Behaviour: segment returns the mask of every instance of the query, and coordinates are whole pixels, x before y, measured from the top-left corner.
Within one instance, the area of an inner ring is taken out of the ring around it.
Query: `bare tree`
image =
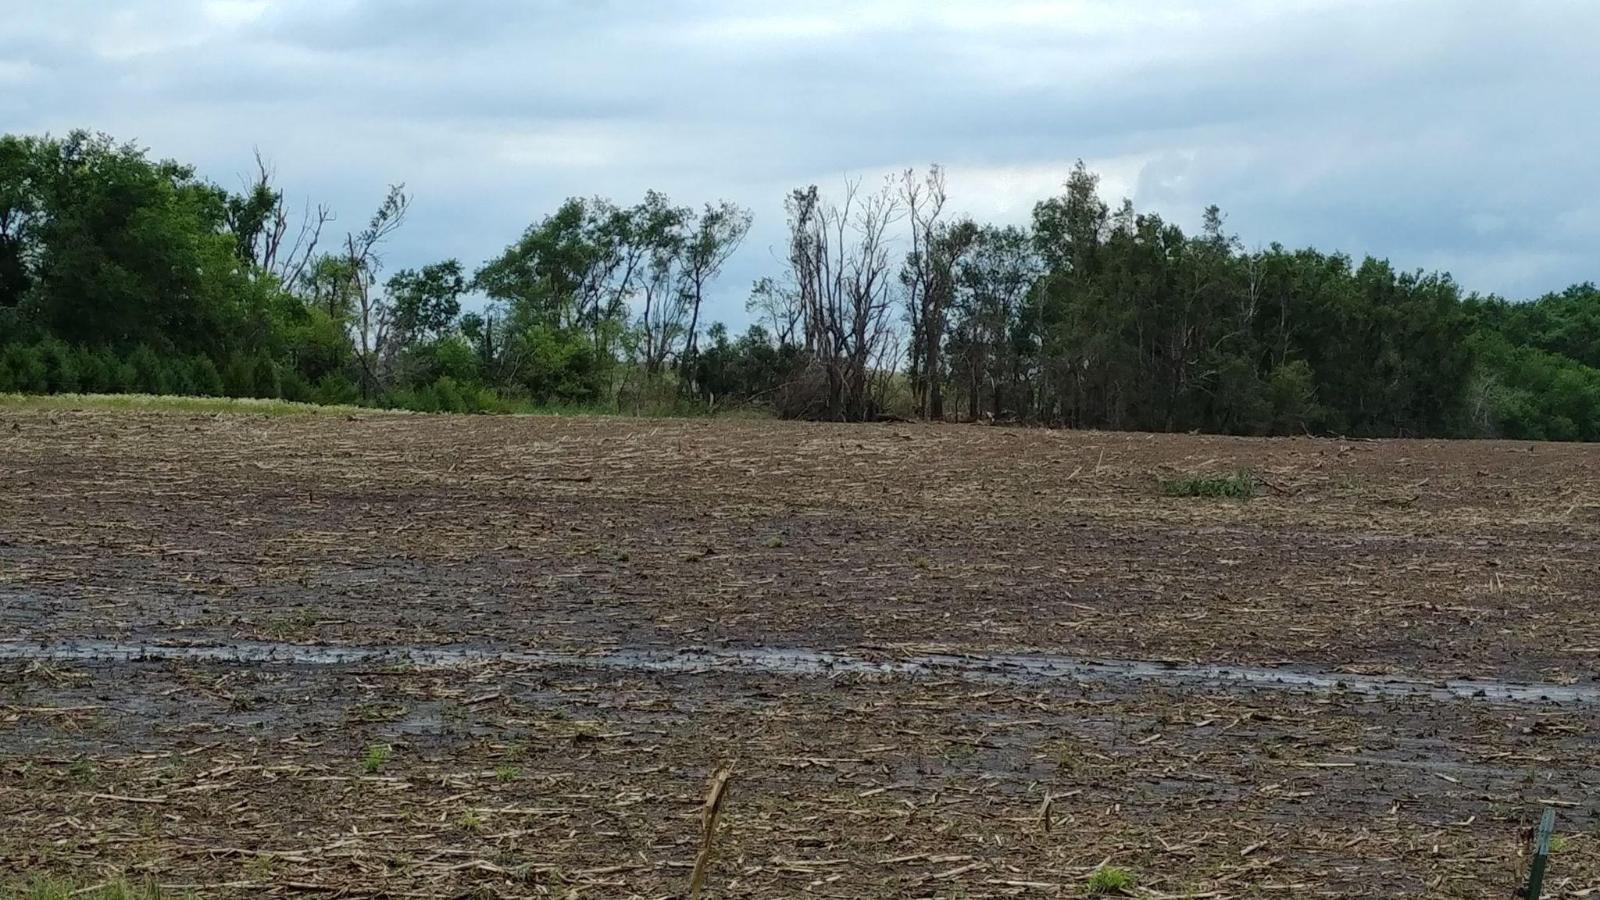
[[[831,419],[862,420],[873,414],[868,380],[874,368],[894,365],[882,355],[890,337],[891,280],[889,274],[889,229],[904,214],[898,197],[889,183],[870,195],[861,196],[858,182],[848,183],[842,204],[823,203],[816,186],[795,190],[787,202],[790,230],[790,266],[803,311],[806,348],[826,376],[826,413]]]
[[[291,218],[283,190],[275,186],[276,172],[257,149],[255,153],[256,172],[240,197],[229,201],[229,226],[237,241],[239,257],[250,264],[253,272],[273,276],[284,286],[293,287],[301,284],[313,260],[324,226],[334,218],[330,209],[320,204],[313,209],[308,202],[303,208],[292,240],[286,245],[291,228]]]
[[[969,219],[947,224],[940,219],[947,199],[943,169],[934,164],[920,180],[913,170],[906,170],[901,177],[901,195],[908,211],[912,246],[901,269],[900,280],[905,291],[906,317],[911,328],[910,363],[908,368],[921,416],[938,421],[944,418],[944,382],[943,343],[948,333],[948,314],[956,293],[956,265],[977,239],[979,228]]]
[[[906,205],[910,227],[911,249],[901,270],[901,282],[905,291],[906,317],[911,330],[911,344],[908,371],[919,414],[929,418],[942,418],[941,377],[938,352],[943,333],[941,298],[933,283],[937,277],[934,246],[940,217],[947,197],[942,169],[934,164],[921,180],[911,168],[901,175],[901,195]]]
[[[364,395],[370,398],[382,389],[382,358],[389,345],[390,316],[387,306],[374,291],[382,264],[378,251],[381,244],[403,224],[411,199],[404,191],[404,184],[390,186],[383,202],[362,231],[347,234],[343,255],[356,305],[357,355],[362,367],[362,388]]]
[[[798,290],[792,285],[779,283],[771,277],[763,277],[753,284],[750,296],[746,302],[747,311],[755,313],[770,326],[771,336],[780,346],[793,345],[804,314]]]

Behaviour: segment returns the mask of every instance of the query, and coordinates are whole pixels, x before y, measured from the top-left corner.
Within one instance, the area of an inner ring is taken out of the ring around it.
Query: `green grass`
[[[1105,866],[1096,870],[1089,879],[1088,892],[1091,896],[1098,896],[1123,893],[1132,888],[1135,880],[1132,874],[1121,868],[1110,866]]]
[[[6,896],[24,898],[28,900],[174,900],[192,895],[164,892],[154,886],[135,886],[124,880],[118,879],[102,883],[78,884],[53,878],[38,878],[5,888]]]
[[[207,413],[228,413],[268,415],[420,415],[409,410],[379,406],[323,405],[275,399],[207,397],[139,394],[88,394],[68,393],[47,395],[0,393],[0,410],[32,410],[75,411],[90,410]],[[772,417],[768,411],[746,407],[737,407],[713,412],[690,401],[648,403],[637,406],[628,403],[621,409],[610,403],[537,405],[529,401],[506,400],[496,409],[483,414],[561,417],[720,418],[767,419]],[[466,415],[471,413],[440,413]]]
[[[302,403],[273,399],[200,397],[139,394],[73,394],[29,395],[0,393],[0,409],[81,410],[108,410],[213,413],[222,412],[273,415],[304,414],[333,415],[387,413],[391,411],[351,406]]]
[[[1255,495],[1258,480],[1250,471],[1237,473],[1208,475],[1202,474],[1192,474],[1171,478],[1158,478],[1158,488],[1163,495],[1172,497],[1229,498],[1247,498]]]
[[[388,762],[392,755],[392,748],[386,744],[375,744],[368,747],[362,759],[361,766],[363,772],[370,775],[375,774]]]

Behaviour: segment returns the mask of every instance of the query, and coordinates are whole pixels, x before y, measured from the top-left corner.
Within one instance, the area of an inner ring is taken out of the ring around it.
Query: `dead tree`
[[[357,356],[361,365],[363,395],[369,399],[381,391],[383,366],[381,360],[388,347],[390,318],[387,306],[375,290],[382,263],[378,253],[379,246],[403,224],[411,202],[402,185],[391,185],[384,200],[363,231],[346,234],[343,262],[351,280],[351,288],[356,302]]]
[[[302,209],[293,239],[289,239],[292,218],[283,191],[275,185],[276,172],[257,150],[255,154],[256,173],[240,198],[230,202],[229,225],[238,243],[239,257],[250,264],[250,271],[274,277],[282,286],[293,288],[301,284],[313,262],[323,229],[334,218],[330,208],[320,204],[313,208],[308,202]]]
[[[826,379],[826,417],[837,420],[861,421],[874,415],[868,383],[874,368],[895,364],[882,356],[890,335],[891,285],[889,255],[889,230],[902,214],[901,203],[889,184],[869,195],[861,196],[858,182],[848,183],[842,205],[823,202],[815,186],[794,191],[788,201],[790,232],[790,265],[801,303],[806,348],[816,366],[821,367]]]

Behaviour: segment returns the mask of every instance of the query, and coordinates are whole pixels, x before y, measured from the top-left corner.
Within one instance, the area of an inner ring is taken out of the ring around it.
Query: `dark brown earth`
[[[892,661],[922,654],[1020,654],[1274,666],[1300,671],[1599,687],[1600,453],[1581,446],[1497,442],[1276,440],[948,427],[388,415],[269,417],[0,410],[0,638],[34,655],[0,664],[0,883],[52,872],[87,884],[120,874],[214,895],[667,897],[686,891],[707,783],[720,764],[733,764],[708,897],[1080,897],[1102,864],[1131,872],[1140,896],[1508,897],[1515,889],[1529,821],[1554,804],[1563,834],[1545,896],[1600,896],[1600,702],[1510,702],[1186,682],[785,673],[752,669],[659,672],[487,659],[444,665],[72,660],[63,648],[88,639],[230,648],[244,642],[564,652],[780,647]],[[1168,497],[1158,478],[1251,470],[1263,487],[1247,501]],[[393,751],[369,772],[362,759],[377,744]]]

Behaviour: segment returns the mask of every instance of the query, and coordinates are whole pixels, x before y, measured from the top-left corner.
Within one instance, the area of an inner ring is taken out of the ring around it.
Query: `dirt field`
[[[1546,897],[1600,896],[1600,607],[1600,451],[1578,446],[1487,442],[1272,440],[951,427],[520,418],[188,415],[0,409],[0,885],[48,872],[85,885],[123,874],[210,896],[669,897],[687,893],[708,782],[723,763],[733,764],[706,897],[1081,897],[1117,868],[1148,897],[1509,897],[1516,888],[1529,823],[1547,803],[1561,816]],[[1166,496],[1157,479],[1244,470],[1260,478],[1259,495],[1242,500]]]

